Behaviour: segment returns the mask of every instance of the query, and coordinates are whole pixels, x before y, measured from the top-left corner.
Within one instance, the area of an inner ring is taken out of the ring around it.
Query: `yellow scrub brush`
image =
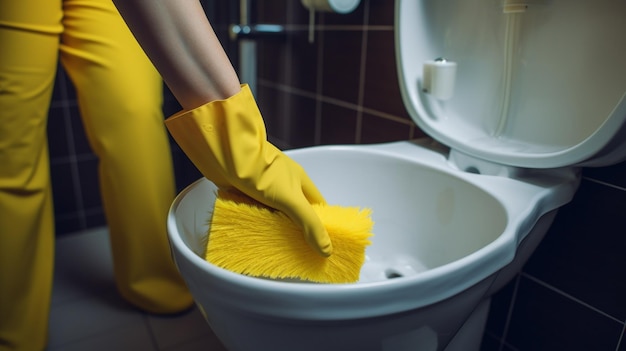
[[[209,237],[207,243],[206,260],[215,265],[234,272],[247,275],[275,279],[296,279],[324,283],[345,283],[356,282],[359,278],[360,270],[365,260],[365,247],[371,243],[369,239],[373,225],[370,209],[324,205],[313,205],[315,211],[326,228],[333,245],[333,254],[327,258],[322,257],[310,248],[304,238],[302,231],[283,213],[267,207],[243,195],[223,191],[219,191],[210,222]]]

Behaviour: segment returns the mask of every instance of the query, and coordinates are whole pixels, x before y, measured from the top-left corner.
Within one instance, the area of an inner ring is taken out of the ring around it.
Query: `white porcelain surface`
[[[216,333],[220,338],[221,324],[235,325],[260,319],[276,320],[297,329],[294,325],[311,323],[354,325],[354,320],[387,319],[397,313],[428,308],[469,289],[492,275],[513,260],[517,246],[541,216],[569,201],[576,188],[578,179],[575,174],[566,172],[548,177],[532,172],[526,175],[524,181],[461,172],[449,164],[443,154],[409,142],[399,142],[372,146],[328,146],[290,151],[289,155],[303,166],[331,204],[371,207],[375,223],[373,243],[366,251],[367,261],[363,268],[360,281],[354,284],[326,285],[274,281],[238,275],[211,265],[201,258],[206,240],[208,213],[212,205],[214,186],[206,180],[196,182],[178,196],[171,209],[168,226],[175,257],[182,273]],[[451,309],[455,313],[465,313],[463,308],[473,308],[482,294],[477,292],[469,304]],[[277,321],[276,329],[263,331],[270,334],[286,327]]]
[[[503,15],[502,1],[486,0],[467,1],[401,0],[396,2],[396,54],[401,88],[405,106],[418,125],[430,136],[444,144],[478,158],[522,167],[549,168],[579,164],[599,166],[616,163],[626,158],[626,97],[626,39],[626,2],[610,0],[589,1],[585,0],[524,1],[528,6],[525,12],[513,15]],[[424,63],[442,56],[457,63],[454,96],[441,101],[422,91]],[[506,86],[505,82],[506,62],[510,65],[510,99],[505,99]],[[505,56],[507,25],[511,34],[510,59]],[[506,100],[510,107],[502,112]]]

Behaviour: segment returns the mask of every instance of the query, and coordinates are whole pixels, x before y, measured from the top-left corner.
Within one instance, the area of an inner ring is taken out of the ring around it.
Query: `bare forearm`
[[[113,0],[124,19],[144,50],[160,73],[171,90],[184,109],[192,109],[210,101],[227,98],[237,93],[240,89],[239,80],[229,60],[215,34],[198,0]]]

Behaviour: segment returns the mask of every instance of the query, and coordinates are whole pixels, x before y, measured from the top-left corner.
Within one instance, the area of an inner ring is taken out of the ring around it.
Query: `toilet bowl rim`
[[[212,288],[202,291],[232,308],[241,309],[240,301],[257,301],[252,304],[246,304],[247,312],[253,311],[260,314],[286,318],[300,318],[302,309],[300,302],[303,297],[309,299],[307,306],[316,305],[303,319],[314,320],[367,318],[415,309],[438,302],[461,292],[489,276],[512,260],[515,252],[515,245],[506,231],[514,230],[514,226],[508,225],[503,234],[493,242],[467,256],[412,277],[390,281],[349,284],[316,284],[267,280],[237,274],[210,264],[195,253],[185,244],[179,234],[174,216],[176,205],[175,201],[168,217],[168,231],[172,248],[176,261],[184,260],[196,270],[201,270],[206,276],[207,282]],[[415,294],[415,288],[421,287],[425,291],[439,291],[441,294]],[[446,279],[451,273],[463,278],[462,281]],[[280,301],[276,301],[276,296],[280,296]],[[477,271],[482,274],[471,274]],[[276,308],[277,302],[281,309]],[[363,304],[369,307],[363,309]]]
[[[515,255],[517,243],[522,240],[513,233],[531,216],[541,216],[533,206],[527,206],[524,213],[510,214],[503,232],[496,240],[471,254],[439,267],[431,269],[416,276],[395,280],[391,284],[387,281],[352,284],[323,285],[275,281],[243,276],[209,264],[187,247],[180,237],[174,216],[177,206],[185,194],[203,182],[209,182],[205,179],[200,179],[181,192],[173,203],[168,216],[168,229],[174,251],[182,255],[194,265],[209,273],[219,289],[211,289],[215,296],[222,298],[237,294],[237,289],[242,289],[250,292],[246,298],[256,299],[261,297],[254,295],[260,293],[290,295],[300,299],[303,294],[315,299],[322,305],[320,310],[314,313],[321,319],[327,319],[335,315],[333,308],[341,308],[341,306],[333,306],[354,298],[355,294],[359,294],[373,301],[378,301],[382,295],[388,295],[389,299],[398,299],[398,301],[383,301],[380,308],[373,307],[367,311],[352,311],[352,317],[367,317],[379,313],[400,312],[407,310],[401,301],[403,296],[420,284],[430,288],[437,287],[446,292],[436,296],[422,296],[418,299],[413,299],[412,308],[416,308],[443,300],[460,292],[479,282],[510,262]],[[460,272],[466,276],[479,269],[483,272],[454,286],[448,286],[447,279],[436,279],[452,272]],[[267,313],[293,317],[298,313],[288,310],[274,311],[260,302],[254,309]],[[404,147],[411,143],[394,143],[383,147],[374,147],[375,152],[385,152],[384,148]],[[349,149],[355,148],[369,152],[366,145],[328,147],[334,150],[338,148]],[[445,159],[436,154],[437,167],[445,168]],[[481,177],[476,175],[468,175],[473,182]],[[483,254],[483,266],[476,263]],[[350,313],[343,313],[341,318],[346,318]],[[539,196],[535,196],[534,201],[539,201]],[[498,199],[500,198],[497,193],[493,195]],[[315,317],[307,315],[307,319]],[[223,303],[229,303],[226,298]],[[295,151],[295,153],[307,151]]]
[[[470,255],[411,277],[389,281],[346,284],[314,284],[302,282],[287,282],[256,278],[238,274],[213,265],[204,260],[183,243],[181,238],[170,234],[173,252],[178,261],[184,259],[207,279],[204,283],[197,282],[193,284],[202,290],[202,294],[209,295],[217,304],[249,313],[282,318],[310,320],[341,320],[361,318],[369,318],[412,310],[440,302],[460,293],[495,273],[502,267],[511,262],[515,254],[515,244],[503,236]],[[417,294],[417,291],[437,291],[440,293]],[[302,307],[302,299],[307,299],[306,307]],[[453,275],[461,279],[444,279]],[[483,251],[490,251],[490,255],[485,255]],[[303,309],[307,311],[306,316],[302,314]],[[203,290],[202,285],[211,287]],[[240,301],[248,301],[244,305]],[[477,260],[478,255],[483,257]],[[482,274],[473,274],[477,271]]]

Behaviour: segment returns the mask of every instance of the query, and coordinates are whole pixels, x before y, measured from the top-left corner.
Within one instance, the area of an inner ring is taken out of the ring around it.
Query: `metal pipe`
[[[229,31],[229,36],[231,40],[237,40],[239,43],[239,77],[241,82],[248,84],[253,94],[256,95],[257,75],[257,50],[255,40],[260,38],[273,37],[275,38],[283,36],[285,31],[283,26],[270,24],[251,24],[251,0],[240,0],[240,10],[239,17],[240,23],[231,25]]]
[[[248,39],[269,38],[274,37],[278,37],[282,38],[285,34],[283,25],[267,24],[246,25],[238,24],[234,24],[230,26],[229,33],[231,40]]]
[[[256,44],[253,40],[241,39],[239,42],[239,69],[240,81],[249,85],[252,93],[256,95],[257,68],[256,61]],[[240,25],[244,26],[248,26],[251,20],[250,6],[252,1],[248,0],[240,0]]]

